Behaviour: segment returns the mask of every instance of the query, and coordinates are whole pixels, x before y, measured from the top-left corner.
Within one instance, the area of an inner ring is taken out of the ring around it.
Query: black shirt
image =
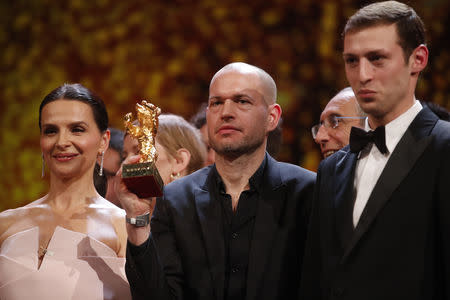
[[[226,193],[224,184],[214,165],[212,171],[212,177],[209,185],[210,195],[213,201],[220,201],[222,209],[220,219],[216,221],[223,224],[223,233],[225,248],[225,265],[224,300],[238,300],[245,299],[247,287],[247,274],[249,259],[250,247],[252,239],[255,220],[258,202],[262,194],[263,176],[267,159],[267,154],[260,166],[249,180],[250,189],[246,190],[241,193],[236,211],[232,212],[232,201],[231,196]],[[137,246],[128,243],[129,251],[135,256],[140,255],[146,251],[147,247],[147,243]]]
[[[214,166],[213,173],[214,183],[211,188],[211,196],[216,198],[221,203],[222,209],[221,220],[217,220],[223,224],[223,232],[225,248],[225,292],[224,299],[236,300],[245,299],[247,283],[247,272],[249,260],[250,247],[252,239],[258,200],[261,195],[264,170],[267,158],[265,158],[258,169],[249,180],[250,189],[243,191],[240,195],[236,211],[232,211],[232,199],[230,195],[226,194],[226,190],[223,181]]]

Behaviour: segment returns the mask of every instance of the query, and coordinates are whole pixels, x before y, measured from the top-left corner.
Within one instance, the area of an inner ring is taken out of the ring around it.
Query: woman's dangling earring
[[[101,160],[99,172],[99,176],[103,176],[103,170],[104,154],[104,150],[101,155]]]

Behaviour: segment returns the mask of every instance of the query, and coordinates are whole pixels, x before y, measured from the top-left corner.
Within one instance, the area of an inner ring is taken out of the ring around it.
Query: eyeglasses
[[[339,126],[339,122],[340,122],[344,119],[364,119],[367,117],[358,117],[354,116],[348,117],[340,117],[333,115],[331,115],[326,119],[318,124],[314,125],[311,129],[311,132],[314,140],[315,139],[319,130],[322,125],[326,127],[327,128],[335,129]]]

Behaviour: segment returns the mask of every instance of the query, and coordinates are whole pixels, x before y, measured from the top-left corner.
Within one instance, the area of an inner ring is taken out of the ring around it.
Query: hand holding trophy
[[[124,122],[127,133],[138,140],[139,146],[139,153],[141,156],[139,163],[135,164],[125,164],[122,168],[122,177],[123,181],[129,190],[141,198],[162,196],[163,182],[155,165],[157,154],[155,146],[155,139],[158,127],[158,118],[161,112],[160,108],[144,100],[140,103],[136,103],[136,110],[138,124],[134,125],[132,120],[133,116],[131,112],[126,114],[124,118]]]

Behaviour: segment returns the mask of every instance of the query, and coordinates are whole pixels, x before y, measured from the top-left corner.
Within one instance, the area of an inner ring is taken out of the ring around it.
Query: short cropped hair
[[[395,1],[385,1],[371,4],[364,7],[357,11],[347,22],[342,35],[344,38],[347,33],[356,32],[371,27],[379,25],[388,25],[395,24],[399,40],[398,42],[403,51],[405,62],[407,62],[414,49],[422,44],[426,44],[425,27],[421,19],[411,7],[405,4]]]
[[[206,126],[206,111],[208,104],[209,103],[206,102],[202,103],[198,111],[195,115],[191,117],[190,122],[193,125],[198,129],[201,129],[205,124]]]

